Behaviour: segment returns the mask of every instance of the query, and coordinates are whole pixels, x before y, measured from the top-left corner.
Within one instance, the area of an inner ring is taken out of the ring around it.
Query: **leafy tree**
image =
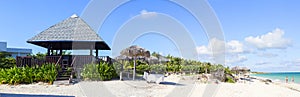
[[[34,59],[38,59],[41,60],[46,58],[44,57],[48,54],[39,52],[36,54],[27,55],[33,57]]]
[[[39,52],[35,54],[31,54],[27,56],[30,56],[36,59],[44,59],[47,54],[48,53],[43,53]],[[71,52],[64,51],[63,50],[62,55],[71,55]],[[53,52],[56,53],[56,51]]]
[[[12,58],[10,54],[6,52],[0,52],[0,68],[10,68],[15,66],[16,64],[16,60],[13,58]]]
[[[159,53],[155,52],[154,51],[151,55],[155,57],[159,58],[159,56],[161,56]]]

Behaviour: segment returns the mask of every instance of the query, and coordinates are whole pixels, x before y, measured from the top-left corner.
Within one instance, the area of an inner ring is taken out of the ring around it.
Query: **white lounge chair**
[[[146,72],[145,71],[143,77],[148,83],[155,82],[156,84],[160,84],[159,83],[164,81],[164,75],[162,74],[150,74]]]

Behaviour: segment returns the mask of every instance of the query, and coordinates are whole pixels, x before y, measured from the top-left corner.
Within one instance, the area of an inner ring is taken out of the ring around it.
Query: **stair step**
[[[59,71],[59,73],[68,73],[73,71]]]
[[[69,85],[70,84],[69,80],[61,80],[57,81],[54,81],[53,85]]]
[[[68,69],[61,68],[63,69],[60,70],[64,70],[67,71]],[[72,68],[71,70],[73,70]]]
[[[70,75],[58,75],[58,77],[70,77]]]
[[[69,80],[70,77],[59,77],[57,78],[55,79],[57,80]]]

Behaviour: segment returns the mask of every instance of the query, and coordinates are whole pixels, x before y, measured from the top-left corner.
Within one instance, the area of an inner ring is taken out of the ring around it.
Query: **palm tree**
[[[136,72],[136,58],[139,57],[145,57],[149,58],[150,56],[150,52],[147,50],[136,45],[132,45],[134,46],[131,46],[121,51],[121,55],[124,55],[130,57],[134,59],[134,63],[133,74],[133,80],[135,80]]]

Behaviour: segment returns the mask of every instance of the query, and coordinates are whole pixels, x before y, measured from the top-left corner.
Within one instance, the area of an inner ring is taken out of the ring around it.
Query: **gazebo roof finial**
[[[74,14],[70,17],[73,18],[78,18],[77,14]]]

